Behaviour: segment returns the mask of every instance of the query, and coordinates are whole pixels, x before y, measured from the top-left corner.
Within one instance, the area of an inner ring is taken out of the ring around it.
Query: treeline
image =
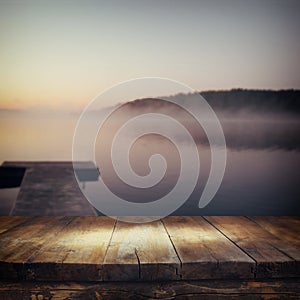
[[[300,90],[280,90],[276,91],[272,90],[258,90],[236,89],[231,90],[217,91],[207,91],[185,94],[181,93],[176,95],[158,98],[163,99],[175,99],[178,104],[185,104],[187,108],[193,103],[199,99],[199,94],[203,96],[210,105],[217,111],[227,111],[231,112],[250,111],[266,113],[285,113],[300,114]],[[163,101],[159,101],[159,99],[145,98],[129,102],[126,105],[126,109],[132,110],[131,109],[147,111],[156,110],[168,107],[171,109],[171,106]]]
[[[272,90],[258,90],[236,89],[225,91],[205,91],[200,93],[208,102],[214,109],[227,110],[227,109],[234,110],[248,109],[262,111],[270,111],[275,112],[275,111],[295,113],[298,114],[300,113],[300,90],[280,90],[276,91]],[[186,101],[190,97],[196,94],[186,94]]]

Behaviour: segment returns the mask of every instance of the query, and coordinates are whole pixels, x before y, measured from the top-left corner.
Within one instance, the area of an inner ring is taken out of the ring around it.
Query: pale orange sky
[[[122,81],[140,77],[158,76],[173,79],[184,83],[197,90],[243,88],[275,89],[300,88],[300,40],[298,32],[300,25],[300,2],[289,0],[275,1],[271,0],[261,1],[113,1],[108,3],[103,1],[2,1],[0,3],[0,108],[7,108],[80,110],[92,99],[105,89]]]

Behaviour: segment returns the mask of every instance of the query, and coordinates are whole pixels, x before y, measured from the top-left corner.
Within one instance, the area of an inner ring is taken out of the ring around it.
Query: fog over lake
[[[186,112],[182,112],[175,107],[160,104],[151,98],[124,105],[121,112],[109,119],[99,133],[96,143],[96,162],[103,180],[112,191],[127,201],[138,202],[147,202],[156,200],[170,191],[178,179],[180,168],[180,157],[174,144],[164,137],[164,128],[161,128],[161,135],[147,135],[137,140],[132,147],[129,159],[133,169],[139,176],[145,176],[150,172],[149,165],[149,159],[151,155],[159,153],[165,158],[167,165],[166,173],[160,182],[156,185],[147,189],[132,187],[124,183],[117,175],[112,167],[111,162],[107,157],[111,141],[120,125],[135,115],[152,112],[165,113],[178,120],[188,128],[196,143],[200,159],[200,174],[198,182],[194,191],[189,198],[174,214],[183,215],[296,215],[300,213],[299,195],[300,161],[300,127],[298,113],[284,109],[278,110],[260,110],[245,106],[238,109],[225,109],[221,107],[215,109],[223,128],[227,146],[227,165],[225,175],[221,187],[212,201],[203,209],[198,209],[198,202],[210,170],[211,158],[208,141],[204,132]],[[1,162],[11,160],[72,160],[72,141],[78,115],[66,114],[36,114],[20,112],[6,112],[2,111],[0,120],[1,146]],[[191,147],[183,135],[180,140],[184,147]],[[129,143],[128,137],[123,135],[124,143]],[[100,112],[96,112],[90,117],[95,119]],[[110,199],[103,199],[104,203]],[[86,184],[92,186],[93,182]]]

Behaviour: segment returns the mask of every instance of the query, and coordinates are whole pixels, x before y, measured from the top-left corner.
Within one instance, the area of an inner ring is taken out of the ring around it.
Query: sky
[[[186,84],[196,90],[227,89],[236,88],[279,89],[300,88],[300,34],[300,1],[284,0],[261,0],[179,1],[175,0],[151,1],[30,1],[0,0],[0,109],[33,109],[40,108],[66,110],[80,110],[96,96],[106,89],[120,82],[141,77],[161,77],[173,79]]]

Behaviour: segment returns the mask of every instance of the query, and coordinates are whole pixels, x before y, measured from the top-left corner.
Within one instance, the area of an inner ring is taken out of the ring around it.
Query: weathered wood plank
[[[0,298],[8,300],[51,300],[100,299],[130,299],[134,300],[145,299],[245,299],[299,299],[300,295],[300,283],[299,279],[285,280],[277,280],[269,281],[252,281],[238,280],[234,281],[226,280],[181,281],[165,282],[124,282],[114,283],[110,282],[92,283],[84,282],[86,283],[66,282],[59,283],[39,282],[18,282],[20,283],[4,282],[0,283]]]
[[[182,279],[191,279],[244,278],[254,278],[253,271],[255,267],[255,261],[243,252],[234,244],[207,222],[207,221],[200,217],[176,216],[167,217],[162,220],[179,256],[182,263],[181,272]]]
[[[4,232],[18,225],[26,222],[29,218],[30,217],[16,216],[12,216],[14,217],[8,216],[1,216],[0,219],[0,233]]]
[[[96,281],[102,279],[102,264],[111,238],[115,223],[114,219],[107,217],[76,217],[69,225],[59,232],[55,238],[47,243],[33,256],[28,260],[31,277],[40,280],[81,280]]]
[[[276,237],[254,222],[244,217],[231,216],[213,217],[204,217],[206,219],[241,248],[245,252],[257,262],[257,265],[255,273],[257,278],[289,277],[295,277],[300,276],[300,254],[299,250],[286,243],[286,242]]]
[[[178,270],[180,266],[180,262],[169,238],[161,222],[159,221],[141,224],[132,224],[118,221],[109,247],[105,259],[103,267],[103,276],[104,280],[170,280],[179,279]]]
[[[48,241],[55,238],[57,233],[71,221],[72,217],[36,217],[28,219],[24,226],[17,226],[1,234],[0,239],[1,240],[0,247],[0,278],[5,278],[5,279],[21,277],[21,279],[24,275],[24,263]]]
[[[300,250],[300,239],[299,235],[300,231],[300,217],[280,216],[255,216],[253,217],[248,217],[252,220],[271,233],[277,237],[291,244],[295,247]]]

